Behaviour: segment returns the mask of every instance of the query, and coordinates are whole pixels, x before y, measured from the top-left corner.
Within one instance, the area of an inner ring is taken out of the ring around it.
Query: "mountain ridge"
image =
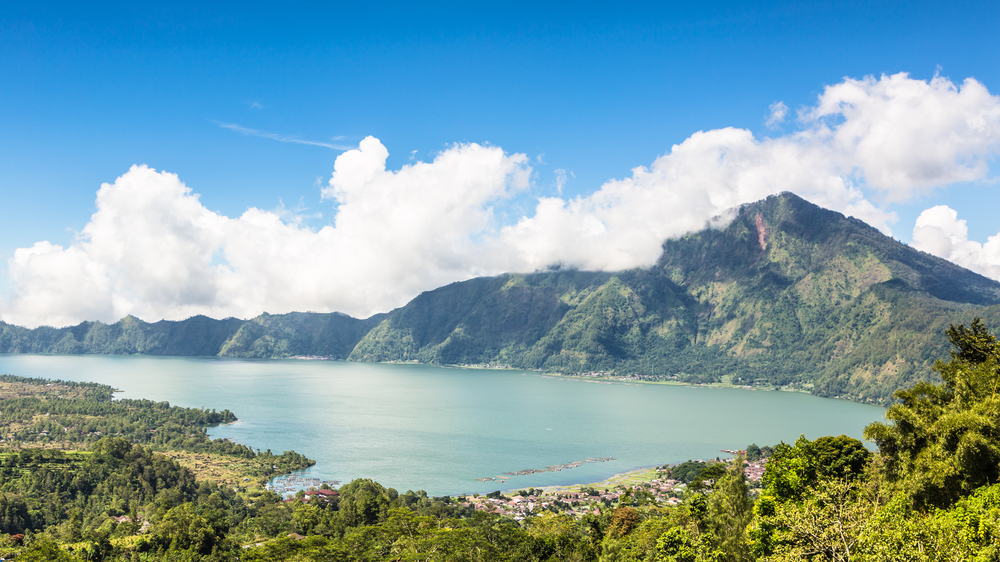
[[[652,380],[714,382],[726,377],[736,384],[792,387],[824,395],[886,404],[895,389],[935,377],[929,366],[948,355],[940,335],[950,324],[967,323],[979,315],[992,327],[1000,323],[1000,283],[893,240],[863,222],[813,205],[787,192],[741,206],[730,223],[665,241],[662,254],[654,266],[615,272],[561,270],[470,279],[422,293],[401,308],[360,320],[338,313],[263,314],[250,320],[195,318],[147,323],[130,316],[116,323],[85,322],[73,327],[25,329],[0,322],[0,353],[91,353],[260,357],[321,356],[356,361],[416,361],[441,364],[489,364],[566,373],[599,373]]]

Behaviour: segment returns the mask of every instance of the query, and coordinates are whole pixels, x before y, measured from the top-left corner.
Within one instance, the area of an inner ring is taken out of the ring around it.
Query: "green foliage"
[[[97,528],[102,522],[101,513],[119,515],[126,513],[132,502],[142,505],[150,505],[158,501],[190,500],[198,497],[199,489],[191,472],[165,457],[138,445],[133,445],[123,438],[106,438],[94,444],[89,454],[76,454],[50,450],[27,450],[3,456],[0,470],[0,531],[19,534],[29,529],[41,529],[73,520],[76,527],[66,530],[70,538],[78,538],[85,528]]]
[[[256,452],[243,445],[220,439],[210,440],[206,431],[210,425],[233,422],[237,419],[232,412],[175,407],[168,403],[145,400],[112,400],[112,387],[93,383],[76,383],[0,375],[0,383],[5,383],[5,392],[19,397],[0,400],[0,428],[10,428],[1,432],[13,444],[20,447],[85,448],[110,436],[122,437],[133,443],[140,443],[155,450],[194,453],[208,453],[248,461],[241,464],[241,476],[263,478],[313,465],[313,461],[293,451],[287,451],[280,455]]]
[[[709,498],[710,527],[714,540],[723,560],[732,561],[743,561],[751,559],[746,530],[753,516],[752,503],[743,470],[744,460],[742,456],[737,456],[715,487],[715,491]]]
[[[672,466],[668,469],[667,477],[683,483],[688,483],[700,479],[702,471],[708,466],[708,463],[701,461],[696,461],[688,460],[688,461]]]
[[[754,508],[754,518],[749,529],[753,555],[762,560],[994,560],[1000,558],[1000,486],[990,483],[997,478],[996,433],[992,422],[997,417],[995,388],[1000,372],[996,367],[1000,345],[978,319],[968,329],[961,325],[946,332],[954,348],[949,362],[935,365],[944,382],[940,385],[922,383],[896,394],[903,401],[887,410],[886,417],[892,424],[871,424],[865,434],[880,444],[880,454],[865,463],[866,455],[855,442],[841,438],[800,439],[794,447],[779,444],[766,468],[764,491]]]
[[[951,559],[982,560],[1000,560],[1000,485],[995,484],[977,489],[974,494],[957,502],[953,508],[935,513],[928,523],[928,526],[941,532],[936,533],[939,543],[936,548],[942,551],[951,551]]]
[[[752,444],[746,447],[746,456],[748,461],[755,462],[763,459],[767,459],[771,457],[774,448],[770,446],[759,446],[755,444]]]
[[[665,562],[695,562],[704,557],[700,555],[699,544],[689,531],[680,527],[673,527],[663,534],[657,540],[657,546],[658,560]]]
[[[236,421],[236,416],[227,410],[217,411],[172,406],[168,403],[145,400],[112,400],[111,387],[89,383],[75,383],[76,387],[82,387],[83,398],[61,398],[38,396],[15,398],[0,401],[0,423],[21,425],[20,429],[9,435],[18,443],[43,445],[62,442],[84,445],[98,441],[104,436],[115,435],[126,437],[132,442],[167,448],[253,457],[253,452],[244,446],[223,441],[211,441],[204,432],[206,426]],[[71,388],[73,383],[6,376],[1,376],[0,381],[14,382],[42,389],[49,383]]]
[[[765,503],[763,499],[756,512],[757,518],[749,534],[754,540],[751,550],[760,560],[801,560],[806,559],[848,561],[854,559],[879,503],[878,492],[864,481],[831,478],[819,480],[803,495],[801,500],[777,503],[772,500]]]
[[[808,453],[814,461],[816,474],[821,478],[853,479],[861,474],[871,457],[870,451],[859,440],[843,435],[834,437],[830,436],[818,437],[812,444],[812,450]]]
[[[749,554],[761,559],[792,560],[816,554],[827,560],[849,560],[865,520],[877,506],[877,490],[866,477],[872,454],[857,440],[843,435],[838,437],[822,437],[812,441],[800,436],[793,447],[783,443],[774,447],[763,477],[763,490],[757,503],[753,507],[753,522],[748,521]]]
[[[395,503],[399,494],[392,488],[386,489],[379,484],[369,479],[358,479],[340,488],[340,502],[339,507],[341,519],[345,525],[350,527],[363,526],[368,526],[385,521],[389,511]]]
[[[876,423],[866,428],[865,437],[877,443],[885,460],[888,477],[898,482],[918,509],[945,508],[979,487],[1000,479],[1000,397],[996,393],[999,376],[997,342],[977,318],[970,329],[952,327],[947,333],[955,349],[949,362],[939,362],[934,366],[945,383],[938,385],[920,383],[910,389],[897,391],[894,396],[902,402],[887,409],[886,418],[892,424]]]
[[[228,523],[223,512],[205,505],[199,506],[188,502],[172,508],[156,523],[151,532],[151,542],[164,550],[174,550],[193,551],[203,555],[208,554],[221,545],[228,530]]]
[[[17,555],[17,560],[21,562],[77,562],[81,560],[60,548],[56,542],[45,538],[33,542]]]
[[[823,479],[853,479],[861,474],[871,455],[861,442],[844,435],[837,437],[821,437],[814,441],[810,441],[801,435],[793,447],[783,443],[775,446],[762,479],[763,494],[781,502],[800,499],[809,487],[813,486]]]

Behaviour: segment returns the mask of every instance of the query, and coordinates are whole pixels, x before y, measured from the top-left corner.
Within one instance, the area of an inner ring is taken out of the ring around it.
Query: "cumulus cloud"
[[[559,262],[586,269],[613,270],[652,263],[658,257],[663,240],[706,227],[713,218],[736,206],[783,191],[793,191],[820,205],[856,216],[886,231],[894,215],[877,208],[847,179],[841,176],[820,148],[799,138],[758,141],[750,131],[728,128],[696,133],[647,167],[635,168],[630,178],[608,182],[590,195],[569,200],[546,198],[540,200],[534,215],[502,229],[501,246],[512,253],[511,269],[528,270]]]
[[[416,161],[394,171],[386,168],[388,148],[371,136],[338,157],[322,198],[335,203],[334,224],[314,231],[276,211],[251,209],[235,219],[210,212],[177,176],[138,165],[97,192],[97,210],[74,244],[66,248],[43,242],[17,250],[8,267],[13,292],[0,317],[21,325],[64,325],[87,319],[112,321],[130,313],[149,320],[196,315],[251,317],[263,311],[337,310],[361,317],[401,305],[418,293],[454,281],[506,271],[534,271],[557,263],[587,269],[614,270],[651,264],[658,257],[663,240],[724,221],[733,207],[783,191],[792,191],[817,204],[861,219],[888,233],[896,218],[890,204],[953,182],[985,179],[1000,144],[1000,100],[971,78],[959,86],[939,76],[926,82],[900,75],[845,80],[824,90],[814,106],[799,110],[796,131],[773,138],[758,138],[748,130],[729,128],[697,132],[648,165],[635,168],[629,177],[609,181],[592,193],[572,198],[541,197],[532,214],[501,223],[494,209],[529,187],[532,170],[527,155],[506,153],[498,147],[461,143],[445,150],[429,162]],[[993,237],[984,246],[967,240],[962,220],[939,209],[922,214],[914,243],[978,271],[995,271],[998,244]],[[783,104],[770,107],[774,123],[788,112]],[[557,188],[566,179],[556,170]]]
[[[969,240],[966,221],[958,219],[958,212],[945,205],[940,205],[924,210],[916,221],[911,244],[918,249],[945,259],[988,277],[1000,280],[1000,233],[994,236],[990,236],[985,244]]]
[[[800,131],[775,138],[758,139],[748,130],[730,128],[698,132],[646,167],[634,168],[632,177],[608,182],[592,194],[572,199],[542,198],[534,214],[503,230],[504,248],[513,253],[512,268],[529,269],[557,261],[591,269],[616,269],[654,262],[659,253],[661,240],[705,227],[711,219],[740,204],[783,191],[792,191],[815,203],[864,220],[890,235],[895,213],[877,205],[866,195],[872,192],[884,201],[901,201],[932,187],[984,178],[1000,144],[1000,98],[993,96],[978,82],[968,78],[960,88],[942,77],[925,82],[900,74],[878,78],[849,79],[825,89],[814,107],[800,111]],[[786,110],[772,104],[772,117]]]
[[[977,180],[986,176],[989,160],[995,156],[1000,145],[1000,98],[994,96],[978,81],[968,78],[959,86],[938,75],[929,81],[915,80],[902,73],[877,79],[870,77],[861,80],[845,79],[842,83],[826,88],[815,107],[805,112],[802,117],[812,127],[811,131],[841,158],[843,167],[853,166],[864,179],[867,186],[882,193],[888,201],[901,201],[927,189],[955,182]]]
[[[282,218],[282,208],[272,211],[251,208],[238,218],[228,218],[206,209],[176,175],[138,165],[97,192],[97,210],[72,246],[65,248],[45,242],[17,250],[7,267],[14,291],[2,319],[21,325],[67,325],[86,319],[112,321],[130,313],[145,319],[182,319],[196,314],[249,317],[264,311],[337,310],[362,317],[401,305],[415,294],[461,278],[495,272],[484,259],[473,238],[494,229],[491,205],[526,187],[530,172],[525,155],[505,155],[500,148],[460,144],[441,153],[433,162],[412,164],[394,172],[385,170],[386,148],[371,136],[336,160],[333,176],[322,195],[338,202],[336,224],[314,231]]]

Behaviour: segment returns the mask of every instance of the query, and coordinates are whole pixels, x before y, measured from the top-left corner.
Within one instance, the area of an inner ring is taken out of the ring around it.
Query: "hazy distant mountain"
[[[216,320],[203,316],[196,316],[183,321],[162,321],[149,324],[131,316],[109,325],[99,322],[85,322],[73,327],[59,329],[42,327],[31,330],[0,322],[0,353],[127,354],[190,356],[219,356],[266,358],[278,358],[296,355],[317,355],[345,359],[360,339],[386,315],[381,314],[362,321],[340,313],[294,313],[275,315],[265,313],[251,320],[230,319]]]
[[[991,327],[1000,324],[1000,283],[903,245],[859,221],[818,207],[788,193],[743,206],[726,229],[703,231],[667,242],[656,266],[613,273],[567,270],[472,279],[423,293],[402,308],[361,321],[341,314],[297,313],[261,316],[249,321],[196,317],[180,322],[145,323],[130,317],[111,325],[87,322],[71,328],[30,330],[0,323],[0,353],[87,353],[287,357],[293,355],[322,355],[361,361],[415,360],[445,364],[495,364],[573,373],[596,371],[658,379],[672,377],[693,382],[717,381],[728,375],[734,383],[792,385],[825,395],[884,402],[895,389],[932,376],[929,366],[948,352],[943,332],[950,323],[968,323],[978,315]]]

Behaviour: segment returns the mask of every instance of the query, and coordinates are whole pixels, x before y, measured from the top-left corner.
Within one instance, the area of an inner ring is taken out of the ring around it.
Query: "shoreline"
[[[524,374],[603,384],[618,384],[682,386],[692,388],[724,388],[768,392],[776,391],[783,392],[795,392],[815,396],[806,389],[768,386],[770,387],[743,385],[739,385],[723,382],[703,384],[688,383],[680,381],[655,381],[609,376],[588,376],[568,374],[531,369],[522,369],[510,367],[498,366],[499,367],[455,364],[437,365],[443,368],[450,368],[468,370],[515,371],[522,371]],[[400,362],[379,362],[385,364],[400,364]],[[821,396],[817,398],[827,398]],[[846,400],[851,402],[855,400]]]
[[[577,492],[584,488],[605,489],[612,489],[617,486],[644,482],[648,482],[656,478],[657,467],[664,465],[654,465],[649,467],[641,467],[615,474],[603,480],[597,482],[563,485],[555,485],[539,487],[535,487],[536,490],[543,490],[544,494],[572,492]],[[503,490],[504,493],[520,491],[521,487],[516,489]]]
[[[539,375],[606,384],[625,384],[683,386],[693,388],[724,388],[768,392],[773,391],[802,393],[813,396],[884,407],[881,403],[858,400],[851,397],[838,397],[814,395],[808,389],[766,386],[738,385],[723,382],[703,384],[686,383],[679,381],[655,381],[608,376],[585,376],[543,371],[542,370],[501,366],[425,363],[415,360],[369,361],[352,361],[332,356],[311,356],[299,355],[283,357],[239,357],[214,355],[208,356],[190,356],[166,355],[91,353],[73,354],[37,352],[26,353],[16,352],[7,352],[0,355],[66,356],[71,357],[88,356],[129,357],[136,355],[144,357],[171,358],[197,358],[231,360],[290,361],[371,363],[389,365],[424,365],[442,368],[450,368],[468,370],[517,371]],[[116,390],[112,394],[124,393],[124,391]]]

